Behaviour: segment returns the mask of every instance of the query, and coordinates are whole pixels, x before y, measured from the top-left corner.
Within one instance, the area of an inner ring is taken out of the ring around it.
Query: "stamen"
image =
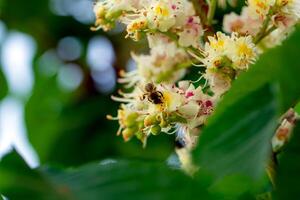
[[[109,120],[119,120],[119,118],[118,117],[114,117],[111,115],[106,115],[106,118]]]
[[[111,98],[112,100],[125,103],[134,103],[135,102],[134,99],[129,99],[118,97],[112,95]]]

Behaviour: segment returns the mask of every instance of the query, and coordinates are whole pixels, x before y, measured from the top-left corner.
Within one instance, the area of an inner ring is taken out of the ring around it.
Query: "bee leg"
[[[148,98],[147,98],[149,102],[153,103],[153,101],[150,97],[149,95]]]
[[[162,97],[163,99],[163,93],[161,91],[157,91],[161,99]]]
[[[141,101],[145,100],[146,96],[144,93],[140,98]]]

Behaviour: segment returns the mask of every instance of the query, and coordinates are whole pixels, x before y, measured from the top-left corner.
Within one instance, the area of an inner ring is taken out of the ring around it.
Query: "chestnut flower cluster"
[[[193,145],[196,135],[194,133],[205,121],[212,111],[215,103],[214,97],[203,93],[202,87],[196,87],[188,81],[180,81],[177,86],[174,84],[158,84],[148,83],[145,85],[138,84],[132,93],[121,93],[122,97],[111,97],[115,100],[123,103],[118,111],[118,115],[115,119],[119,120],[120,127],[117,135],[121,134],[126,142],[134,136],[135,136],[146,145],[147,139],[150,135],[157,135],[163,132],[167,134],[173,134],[178,132],[184,130],[184,135],[181,137],[185,138],[188,145]],[[109,117],[110,119],[114,119],[113,117]]]
[[[104,1],[99,1],[95,4],[94,11],[97,18],[94,29],[99,29],[101,28],[106,31],[112,29],[117,21],[124,24],[126,26],[127,36],[137,41],[145,34],[162,33],[171,33],[178,37],[178,44],[185,47],[192,46],[199,47],[199,37],[204,33],[200,22],[200,18],[195,15],[195,11],[192,4],[188,1],[176,0],[102,0]]]
[[[201,129],[226,91],[228,91],[232,83],[240,74],[248,69],[266,49],[281,43],[299,21],[300,13],[300,0],[247,0],[241,14],[230,13],[224,16],[223,27],[224,32],[217,32],[213,33],[215,20],[212,20],[217,6],[235,5],[237,1],[211,0],[207,2],[208,11],[197,5],[197,1],[181,0],[100,0],[95,3],[94,10],[96,21],[93,30],[102,29],[109,32],[119,22],[126,27],[127,37],[137,41],[143,38],[147,38],[150,50],[148,54],[140,55],[132,52],[132,57],[138,68],[130,72],[122,71],[119,82],[124,84],[126,88],[131,88],[131,92],[126,93],[120,90],[118,95],[111,98],[122,103],[116,117],[108,116],[109,119],[118,120],[120,125],[117,135],[122,135],[126,142],[136,136],[146,147],[147,139],[152,135],[157,135],[161,133],[176,135],[177,146],[184,151],[176,150],[184,168],[191,169],[191,163],[189,153],[196,145]],[[199,79],[195,81],[190,80],[180,81],[188,72],[190,67],[199,67]]]
[[[236,32],[242,35],[249,35],[254,37],[254,42],[258,44],[259,49],[262,51],[267,48],[271,48],[277,45],[280,45],[283,40],[294,30],[294,26],[299,23],[300,17],[300,0],[248,0],[247,5],[243,9],[240,15],[233,13],[224,16],[223,28],[225,32],[229,33]]]

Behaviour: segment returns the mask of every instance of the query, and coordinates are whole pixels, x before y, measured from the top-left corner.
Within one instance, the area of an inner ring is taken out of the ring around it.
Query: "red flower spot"
[[[185,98],[188,98],[194,96],[194,93],[190,91],[191,92],[187,92],[185,96],[187,97]]]
[[[209,100],[205,102],[205,106],[208,107],[212,107],[213,105],[213,103]]]
[[[189,17],[188,22],[189,23],[193,23],[194,19],[193,17]]]

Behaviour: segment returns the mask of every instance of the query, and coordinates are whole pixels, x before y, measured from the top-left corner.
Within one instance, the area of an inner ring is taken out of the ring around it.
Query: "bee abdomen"
[[[162,97],[159,93],[155,92],[156,93],[151,93],[149,97],[150,97],[151,101],[155,104],[162,104],[163,103],[162,98]]]

